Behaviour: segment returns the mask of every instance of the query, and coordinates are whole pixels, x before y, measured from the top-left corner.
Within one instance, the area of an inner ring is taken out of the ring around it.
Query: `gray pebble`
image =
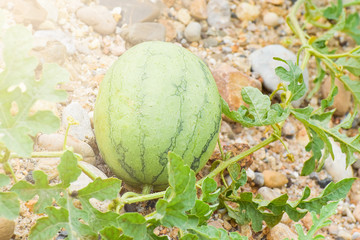
[[[207,12],[208,18],[207,20],[209,24],[210,25],[217,28],[222,28],[227,26],[230,24],[230,20],[231,14],[230,7],[228,1],[229,0],[210,0],[208,3],[207,8]]]
[[[187,26],[184,31],[184,35],[187,41],[190,42],[196,42],[200,40],[201,38],[201,25],[197,22],[190,22]]]
[[[216,38],[208,37],[210,38],[206,38],[204,41],[204,47],[207,48],[212,47],[216,47],[218,44],[218,40],[217,42]]]
[[[261,187],[262,186],[264,185],[264,178],[263,174],[259,172],[255,172],[255,175],[254,180],[253,180],[256,185]]]
[[[354,232],[352,235],[352,240],[355,240],[360,238],[360,232]]]

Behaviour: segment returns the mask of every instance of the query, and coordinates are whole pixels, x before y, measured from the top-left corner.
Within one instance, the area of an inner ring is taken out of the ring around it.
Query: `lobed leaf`
[[[258,89],[251,87],[246,87],[241,90],[242,97],[245,103],[249,106],[248,108],[242,105],[237,111],[230,111],[229,107],[225,100],[221,99],[222,101],[222,111],[226,116],[232,120],[240,123],[246,127],[271,125],[285,120],[289,114],[289,108],[283,109],[279,104],[275,104],[271,105],[270,98],[266,95],[262,94]]]

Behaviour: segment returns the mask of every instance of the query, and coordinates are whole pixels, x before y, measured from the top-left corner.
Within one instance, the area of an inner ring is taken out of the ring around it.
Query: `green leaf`
[[[303,74],[301,68],[293,63],[292,61],[280,59],[275,57],[274,59],[280,61],[281,61],[288,65],[289,69],[290,70],[287,70],[283,67],[278,67],[275,69],[275,73],[279,76],[280,79],[286,82],[290,82],[287,88],[292,94],[290,101],[294,101],[297,100],[306,94],[307,88],[303,79]]]
[[[211,217],[213,212],[216,209],[211,209],[209,205],[204,202],[200,200],[196,200],[194,208],[192,209],[190,213],[195,216],[197,220],[196,222],[196,226],[205,224],[210,218]]]
[[[9,177],[4,174],[0,174],[0,187],[6,186],[7,185],[11,183],[9,182],[11,182]]]
[[[94,239],[92,240],[98,239],[97,234],[92,231],[88,226],[80,222],[79,219],[73,219],[69,216],[69,212],[63,208],[48,207],[46,210],[47,217],[45,217],[38,219],[36,224],[32,227],[29,236],[29,240],[34,240],[51,239],[57,234],[60,229],[65,228],[68,233],[68,239],[72,240],[79,239]]]
[[[106,227],[100,231],[101,239],[108,240],[119,240],[122,238],[120,237],[121,231],[119,229],[113,226],[109,226],[111,227]],[[130,237],[129,239],[131,239]]]
[[[111,200],[116,198],[118,195],[121,189],[121,180],[120,180],[116,178],[110,178],[106,179],[96,178],[93,182],[89,183],[86,187],[78,191],[78,197],[81,199],[85,199],[89,200],[91,198],[95,198],[101,201],[107,200],[107,199]]]
[[[192,209],[194,207],[196,198],[195,178],[195,174],[183,161],[179,156],[174,153],[170,152],[168,157],[169,159],[168,163],[169,187],[167,190],[164,198],[159,200],[156,205],[156,209],[157,213],[152,217],[161,222],[163,226],[170,227],[176,226],[181,229],[185,227],[188,218],[185,212]]]
[[[353,12],[355,13],[351,14],[346,18],[345,25],[342,31],[349,35],[350,36],[355,40],[358,45],[360,44],[360,30],[359,25],[360,27],[360,20],[359,15],[357,12]]]
[[[237,111],[230,111],[229,107],[225,100],[222,99],[222,111],[226,116],[232,120],[240,123],[246,127],[271,125],[285,120],[289,114],[289,108],[285,109],[281,108],[279,104],[275,104],[271,105],[270,99],[267,95],[263,95],[257,88],[250,87],[246,87],[241,90],[242,97],[245,103],[249,105],[249,108],[242,105]]]
[[[3,217],[11,220],[15,219],[19,216],[20,208],[20,203],[17,194],[12,192],[0,192],[0,217]],[[0,174],[0,187],[10,184],[10,178],[4,174]]]
[[[320,213],[321,208],[325,205],[330,201],[337,201],[341,199],[345,198],[351,187],[353,183],[356,179],[354,178],[348,178],[340,181],[336,183],[332,182],[329,184],[327,186],[323,191],[321,195],[312,199],[306,201],[302,201],[298,206],[303,209],[306,209],[313,212]]]
[[[295,225],[296,231],[297,231],[299,236],[298,240],[319,239],[324,239],[324,237],[321,238],[319,235],[314,238],[313,237],[317,231],[326,226],[332,223],[331,222],[328,218],[337,213],[336,212],[336,211],[338,204],[338,202],[333,202],[326,205],[325,205],[321,208],[319,217],[317,217],[315,213],[311,211],[312,219],[313,223],[307,234],[305,234],[300,224]]]
[[[355,58],[344,57],[337,59],[336,63],[338,66],[342,66],[350,72],[356,76],[360,76],[360,60],[359,58]],[[359,37],[360,39],[360,36]]]
[[[34,207],[34,211],[38,213],[40,212],[44,212],[46,207],[52,206],[53,200],[58,200],[60,197],[60,193],[63,189],[61,184],[56,185],[51,187],[48,182],[47,176],[44,172],[40,171],[33,171],[33,177],[36,184],[31,184],[28,182],[23,180],[16,183],[11,189],[11,191],[16,192],[21,200],[26,201],[32,199],[36,195],[40,196],[38,200]]]
[[[141,214],[137,213],[125,213],[118,217],[118,222],[124,234],[125,235],[134,239],[146,239],[146,238],[147,233],[146,220]]]
[[[347,90],[351,92],[353,96],[355,101],[358,103],[360,103],[360,82],[355,80],[351,80],[348,76],[344,75],[340,77],[340,79],[344,85],[346,89]]]
[[[28,136],[35,136],[38,132],[51,133],[57,130],[60,125],[59,119],[52,113],[48,111],[42,111],[29,115],[31,108],[37,100],[60,101],[64,101],[67,95],[65,91],[56,89],[58,84],[69,79],[69,74],[62,68],[55,64],[43,64],[41,78],[37,79],[35,75],[35,70],[38,65],[37,58],[28,55],[32,47],[32,39],[31,32],[23,26],[16,26],[7,30],[3,39],[4,44],[3,57],[6,66],[0,74],[0,141],[4,143],[9,150],[16,153],[22,157],[30,157],[33,147],[33,140]]]
[[[333,113],[334,111],[317,114],[313,112],[313,108],[309,106],[309,107],[301,109],[292,109],[291,112],[295,117],[297,119],[304,124],[312,138],[320,138],[324,143],[325,152],[329,152],[333,159],[334,157],[332,147],[332,143],[330,142],[329,137],[333,138],[335,142],[339,142],[342,152],[346,154],[346,165],[348,166],[355,162],[356,160],[353,155],[354,152],[360,152],[360,135],[352,137],[348,137],[344,134],[340,133],[341,128],[348,128],[354,117],[350,116],[343,121],[343,122],[332,128],[327,127]],[[322,150],[321,149],[313,149],[321,146],[321,144],[312,143],[312,145],[306,148],[307,150],[312,149],[314,154],[314,150],[318,152]],[[315,159],[318,160],[318,156],[315,156]]]
[[[60,163],[57,168],[59,173],[60,178],[64,187],[65,188],[69,187],[71,182],[73,182],[77,180],[81,173],[81,169],[77,166],[77,159],[73,152],[66,150],[61,157],[61,159]]]
[[[232,180],[232,184],[231,185],[234,191],[236,191],[242,186],[246,184],[247,180],[246,170],[245,169],[241,169],[241,167],[238,163],[234,163],[227,168],[229,172],[229,174]]]
[[[338,0],[338,4],[336,5],[335,6],[332,2],[331,5],[325,9],[324,10],[323,14],[327,19],[336,20],[338,19],[341,14],[343,6],[342,1],[343,0]]]
[[[202,226],[187,230],[193,235],[188,235],[192,237],[190,238],[183,238],[186,239],[192,239],[211,240],[247,240],[247,237],[242,236],[241,237],[239,233],[235,232],[229,233],[224,229],[220,228],[216,228],[208,225],[209,226]],[[198,237],[199,238],[194,238],[194,235]]]
[[[218,198],[220,194],[220,188],[217,188],[217,184],[215,180],[207,177],[207,178],[204,179],[202,186],[202,193],[201,200],[208,203],[216,203],[218,202]]]

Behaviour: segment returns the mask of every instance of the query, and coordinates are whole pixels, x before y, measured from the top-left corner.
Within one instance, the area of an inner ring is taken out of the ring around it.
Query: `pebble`
[[[360,204],[359,205],[358,203],[353,211],[353,215],[358,222],[360,223]]]
[[[76,49],[74,40],[72,36],[58,29],[56,30],[44,30],[36,31],[33,36],[34,36],[34,45],[33,47],[34,49],[43,47],[44,49],[49,41],[57,41],[64,45],[66,48],[67,54],[71,55],[75,53]]]
[[[82,108],[82,106],[77,102],[71,102],[70,104],[66,106],[63,110],[62,119],[62,125],[66,130],[68,123],[68,122],[67,118],[70,116],[76,121],[80,122],[79,123],[78,125],[73,125],[70,127],[69,134],[83,141],[87,139],[94,139],[94,135],[93,131],[91,127],[90,119],[86,110]]]
[[[220,129],[221,135],[226,136],[230,139],[235,139],[235,135],[231,127],[226,121],[222,121],[221,123],[221,127]]]
[[[255,179],[255,175],[254,171],[249,168],[246,170],[246,172],[247,178],[251,180],[254,180]]]
[[[57,168],[60,162],[60,158],[38,158],[40,159],[36,159],[37,163],[37,165],[34,170],[40,170],[46,173],[50,181],[55,179],[59,174]]]
[[[43,150],[50,151],[62,151],[63,149],[63,145],[65,136],[63,134],[55,133],[53,134],[42,134],[38,136],[36,140],[35,149],[39,151]],[[93,149],[86,143],[70,135],[68,135],[67,142],[67,146],[68,146],[72,147],[74,152],[80,154],[83,158],[84,161],[90,164],[95,164],[95,155]]]
[[[17,23],[26,24],[31,24],[35,27],[37,27],[43,22],[46,20],[47,14],[46,10],[35,0],[14,0],[13,3],[13,7],[12,11],[14,15],[14,18]]]
[[[335,183],[345,178],[349,178],[353,177],[353,171],[351,166],[350,165],[347,169],[346,166],[346,154],[344,154],[341,150],[340,146],[331,139],[330,140],[330,141],[332,145],[334,156],[334,161],[330,155],[325,161],[324,165],[325,169],[332,177]]]
[[[335,96],[333,106],[330,108],[334,108],[336,109],[334,113],[335,116],[344,116],[350,109],[352,105],[352,101],[351,100],[352,96],[350,92],[345,89],[344,86],[341,81],[336,78],[335,80],[335,84],[338,88],[338,94]],[[328,78],[322,83],[321,88],[322,98],[326,98],[330,92],[331,86],[331,82],[330,78]]]
[[[288,183],[288,181],[287,177],[283,174],[275,171],[269,170],[265,170],[264,172],[263,170],[264,182],[265,186],[272,188],[278,188],[283,186]]]
[[[341,229],[340,231],[339,229],[338,236],[339,237],[345,240],[350,240],[352,239],[352,235],[348,232],[345,230]]]
[[[243,2],[239,4],[236,9],[236,17],[243,21],[252,21],[256,20],[259,16],[260,14],[260,10],[259,6],[254,5],[244,2]]]
[[[360,238],[360,232],[355,231],[352,235],[352,238],[350,239],[355,240],[359,240]]]
[[[192,0],[190,6],[189,5],[190,14],[192,17],[198,20],[203,20],[207,19],[207,7],[206,0]]]
[[[0,239],[3,240],[10,240],[14,232],[15,226],[15,222],[11,220],[9,220],[5,218],[0,217]]]
[[[219,219],[217,220],[208,222],[208,225],[212,226],[216,228],[221,229],[223,227],[221,221],[223,220]]]
[[[137,44],[147,41],[165,41],[166,34],[165,33],[165,27],[161,24],[159,23],[145,22],[143,23],[137,23],[130,26],[129,28],[125,29],[121,32],[121,36],[123,37],[126,42],[126,47],[128,48]]]
[[[282,133],[285,137],[290,139],[293,138],[293,137],[296,133],[296,127],[289,121],[285,121],[285,122],[282,129]]]
[[[67,50],[66,48],[61,42],[57,41],[48,41],[45,47],[37,48],[38,49],[33,49],[32,54],[36,56],[40,61],[42,64],[47,63],[56,63],[60,65],[63,65],[67,57]]]
[[[212,69],[212,73],[218,88],[220,94],[229,105],[231,110],[237,110],[240,106],[244,104],[240,93],[242,88],[248,86],[256,87],[261,90],[261,83],[257,80],[250,77],[244,74],[235,68],[225,63],[221,63],[221,64]]]
[[[182,8],[178,11],[177,15],[177,19],[181,22],[186,25],[190,23],[191,19],[191,18],[190,14],[188,10],[184,8]]]
[[[205,48],[214,47],[216,47],[218,44],[218,40],[216,38],[210,37],[205,39],[204,40],[204,44],[203,44]]]
[[[158,22],[164,26],[166,30],[166,41],[171,41],[176,38],[177,34],[177,32],[174,25],[173,21],[171,20],[164,19],[160,19]]]
[[[318,180],[317,183],[321,188],[325,188],[328,184],[332,182],[332,178],[326,178],[322,180]]]
[[[58,9],[56,5],[56,0],[37,0],[37,1],[41,6],[42,8],[46,10],[47,14],[47,19],[52,21],[53,22],[57,22],[58,18]]]
[[[304,218],[301,219],[301,221],[307,230],[309,230],[313,224],[312,217],[309,211],[304,217]]]
[[[286,225],[282,223],[280,223],[278,224],[272,228],[270,228],[270,231],[268,235],[267,236],[267,240],[274,240],[287,239],[285,238],[292,239],[296,239],[299,237],[293,232],[292,232],[290,228]]]
[[[95,31],[103,35],[106,35],[114,33],[117,23],[113,17],[112,13],[104,6],[99,5],[96,5],[92,6],[85,6],[77,10],[76,15],[80,20],[90,26],[92,26]]]
[[[184,34],[185,37],[188,42],[196,42],[200,40],[201,38],[201,25],[197,22],[190,22],[185,29]]]
[[[107,7],[108,9],[121,8],[121,15],[122,17],[119,23],[121,25],[131,25],[136,23],[145,22],[152,22],[160,16],[160,7],[152,1],[148,0],[130,0],[132,1],[126,0],[99,0],[99,4]]]
[[[276,89],[279,83],[282,82],[279,77],[275,73],[275,67],[281,66],[288,70],[288,66],[284,63],[273,59],[273,57],[277,57],[281,58],[285,60],[289,60],[296,61],[296,55],[284,47],[280,45],[269,45],[265,47],[257,50],[251,53],[249,57],[253,71],[260,74],[263,79],[263,86],[268,90],[272,92]],[[304,81],[306,85],[309,86],[309,78],[307,68],[303,73]],[[303,97],[293,102],[293,106],[299,107],[305,97]]]
[[[260,187],[264,185],[264,178],[263,174],[259,172],[255,172],[255,175],[254,180],[253,180],[256,185]]]
[[[262,188],[258,189],[258,194],[260,194],[263,198],[265,200],[271,201],[276,198],[277,198],[282,195],[281,194],[273,189],[272,189],[268,187],[260,187]]]
[[[229,25],[230,23],[231,12],[228,0],[211,0],[208,2],[207,9],[207,14],[208,18],[207,20],[210,26],[217,28],[223,28]]]
[[[268,12],[264,14],[263,19],[264,24],[268,26],[273,27],[278,26],[280,23],[280,19],[278,15],[276,13],[272,12]]]

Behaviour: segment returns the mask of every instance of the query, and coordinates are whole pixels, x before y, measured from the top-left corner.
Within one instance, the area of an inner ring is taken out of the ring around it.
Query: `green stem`
[[[197,182],[197,184],[202,185],[203,181],[208,177],[209,178],[213,178],[214,177],[229,166],[234,163],[249,155],[258,150],[266,146],[272,142],[276,141],[277,139],[275,136],[271,135],[271,136],[262,142],[251,148],[228,160],[224,162],[222,162],[212,171],[205,177],[201,179]]]
[[[151,200],[160,198],[164,196],[166,191],[162,191],[160,192],[144,195],[142,195],[137,197],[133,197],[125,199],[122,199],[122,202],[125,204],[129,204],[139,202]]]
[[[99,177],[97,176],[90,170],[84,165],[82,161],[78,161],[78,162],[77,166],[90,178],[94,181],[97,178]]]
[[[10,173],[16,184],[17,180],[17,179],[14,172],[12,167],[10,163],[9,162],[10,157],[11,155],[10,151],[6,148],[5,149],[5,153],[3,157],[0,161],[0,163],[4,164],[3,165],[3,169],[4,167],[5,172],[9,174]]]
[[[224,162],[225,158],[225,157],[223,149],[220,141],[220,137],[218,137],[218,143],[217,141],[221,155],[221,158]]]
[[[144,184],[143,188],[142,189],[142,194],[147,195],[145,194],[150,194],[153,189],[153,186],[149,184]]]
[[[354,5],[360,5],[360,0],[355,0],[355,1],[343,4],[343,7],[348,7]]]
[[[30,157],[33,158],[54,158],[61,157],[63,155],[64,151],[55,151],[51,152],[33,152]],[[15,153],[11,153],[10,156],[10,158],[23,158]]]

